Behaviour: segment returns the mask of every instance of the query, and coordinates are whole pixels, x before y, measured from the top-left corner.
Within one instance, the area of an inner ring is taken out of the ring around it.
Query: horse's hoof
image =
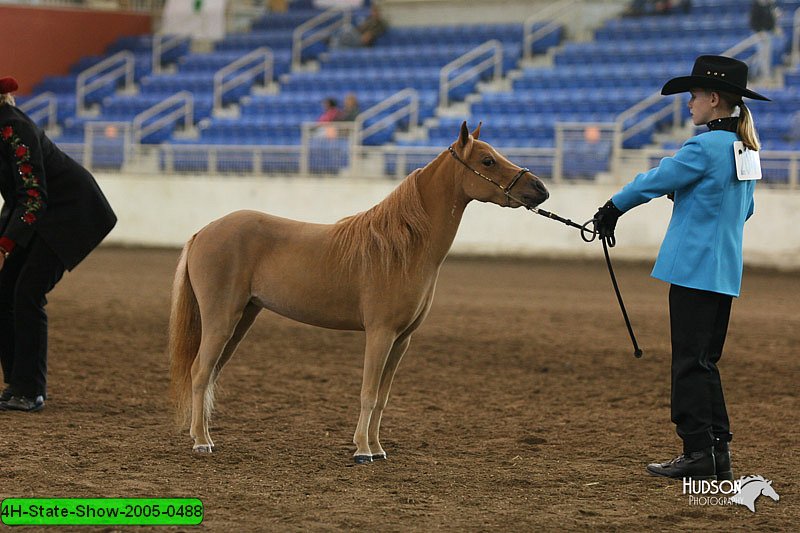
[[[197,444],[193,446],[193,451],[196,453],[206,453],[210,454],[213,450],[213,446],[209,445],[197,445]]]
[[[355,464],[367,464],[372,462],[373,460],[373,456],[369,455],[355,455],[353,458]]]
[[[377,454],[373,454],[371,457],[373,461],[377,461],[386,460],[388,455],[384,452]]]

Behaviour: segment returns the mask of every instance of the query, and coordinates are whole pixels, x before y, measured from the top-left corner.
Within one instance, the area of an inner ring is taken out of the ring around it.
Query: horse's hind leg
[[[255,319],[261,310],[261,307],[251,302],[247,304],[238,323],[235,328],[233,335],[226,345],[215,367],[212,378],[216,379],[224,366],[228,362],[247,333],[252,325]]]
[[[369,448],[370,448],[373,460],[379,460],[386,459],[386,453],[383,449],[379,441],[379,431],[383,412],[387,404],[392,383],[395,373],[410,343],[411,336],[409,335],[400,338],[395,342],[390,352],[383,371],[380,384],[376,406],[370,419],[368,434]]]
[[[372,462],[372,455],[369,445],[368,431],[372,415],[377,404],[381,378],[390,352],[395,342],[396,336],[394,332],[387,330],[367,330],[367,336],[361,394],[361,410],[353,441],[357,448],[353,459],[358,464]]]
[[[223,349],[216,362],[208,380],[204,396],[202,416],[202,433],[195,431],[194,418],[191,434],[194,438],[201,434],[205,436],[206,442],[201,444],[196,438],[194,449],[199,452],[208,452],[213,450],[213,445],[208,428],[213,401],[213,389],[223,367],[230,359],[252,325],[261,308],[254,304],[248,302],[235,328],[233,334],[225,344]]]
[[[220,309],[216,309],[211,312],[201,315],[205,318],[211,314],[214,318],[203,322],[203,331],[199,351],[191,369],[192,385],[192,413],[190,434],[195,440],[193,450],[197,452],[211,452],[213,447],[208,428],[210,413],[213,407],[213,384],[215,375],[224,363],[222,359],[230,342],[235,336],[244,314],[230,312],[226,314]],[[247,326],[236,341],[237,346],[255,316],[250,317],[249,313]],[[235,349],[235,344],[227,355],[225,360],[229,359]]]

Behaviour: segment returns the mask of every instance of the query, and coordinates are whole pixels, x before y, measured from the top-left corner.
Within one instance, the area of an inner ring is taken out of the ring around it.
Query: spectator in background
[[[332,98],[325,98],[322,103],[323,107],[323,113],[318,117],[317,122],[321,124],[340,120],[341,111],[336,100]]]
[[[339,120],[344,121],[354,121],[360,112],[360,108],[356,94],[351,92],[345,95],[344,104]]]
[[[632,0],[627,9],[623,12],[623,16],[634,17],[650,15],[665,15],[675,13],[679,11],[685,13],[691,12],[691,0]]]
[[[774,0],[752,0],[749,21],[751,29],[756,33],[764,31],[771,32],[775,30],[779,11]]]
[[[356,26],[350,25],[345,27],[337,33],[331,39],[331,46],[335,48],[343,48],[368,47],[373,45],[377,39],[385,33],[388,26],[385,20],[383,19],[377,6],[373,5],[370,9],[370,14],[365,20]]]

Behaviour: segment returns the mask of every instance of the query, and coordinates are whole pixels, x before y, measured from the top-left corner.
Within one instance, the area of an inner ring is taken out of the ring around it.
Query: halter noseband
[[[504,193],[507,203],[507,207],[510,203],[511,199],[530,209],[535,209],[528,205],[520,199],[515,197],[510,194],[511,190],[520,178],[526,173],[530,173],[532,174],[528,168],[521,168],[517,174],[512,179],[508,186],[505,187],[472,167],[463,160],[455,151],[452,146],[448,146],[448,150],[453,157],[473,173],[499,188]]]

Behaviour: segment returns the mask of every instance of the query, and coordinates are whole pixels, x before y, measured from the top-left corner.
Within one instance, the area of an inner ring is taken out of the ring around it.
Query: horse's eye
[[[490,167],[494,165],[496,161],[492,158],[487,156],[482,160],[482,164],[486,167]]]

